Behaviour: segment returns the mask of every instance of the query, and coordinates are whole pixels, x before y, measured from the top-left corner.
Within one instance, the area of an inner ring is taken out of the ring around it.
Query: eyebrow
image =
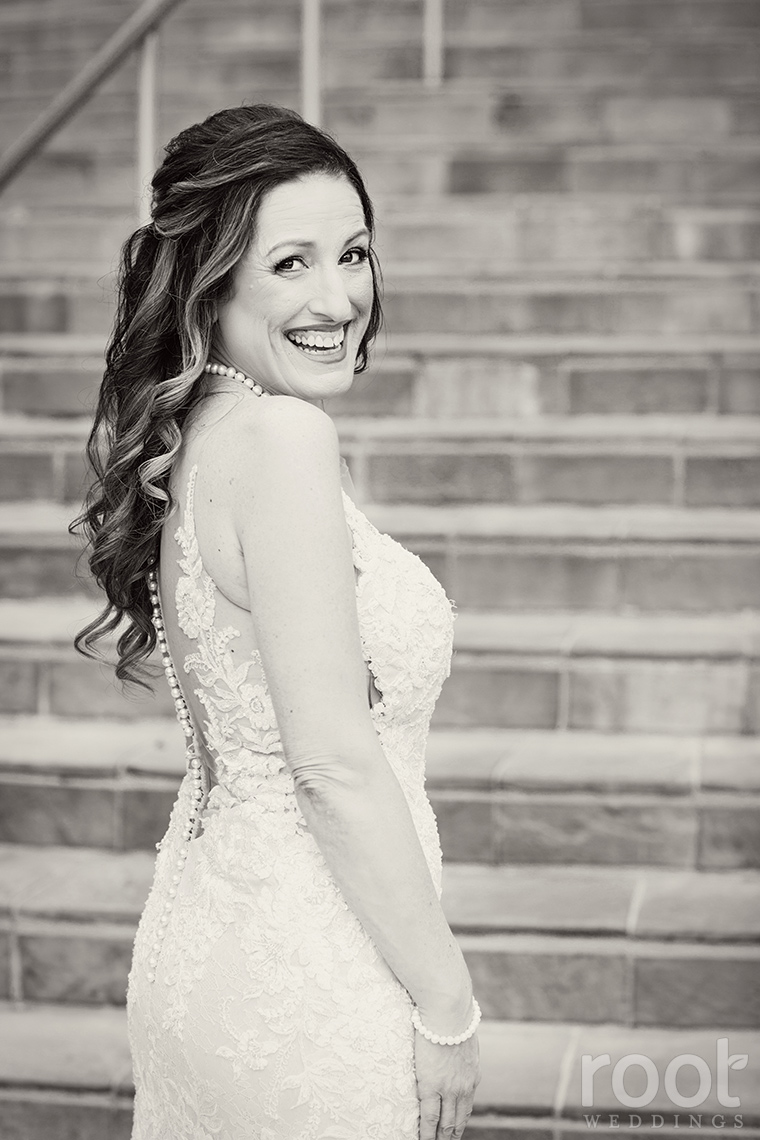
[[[313,249],[315,243],[309,240],[294,238],[279,242],[269,250],[266,256],[270,257],[280,249],[287,247],[301,249]],[[369,238],[369,230],[365,227],[363,227],[344,241],[343,245],[349,245],[353,242],[362,237]]]

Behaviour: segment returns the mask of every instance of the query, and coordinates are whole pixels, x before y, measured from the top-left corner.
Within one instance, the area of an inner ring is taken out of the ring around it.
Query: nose
[[[329,323],[339,324],[347,322],[353,315],[351,301],[347,291],[344,275],[339,266],[323,267],[313,275],[314,292],[309,302],[309,308],[314,317]]]

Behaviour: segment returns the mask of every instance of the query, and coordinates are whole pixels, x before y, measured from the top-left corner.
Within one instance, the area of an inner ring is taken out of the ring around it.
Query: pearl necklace
[[[205,372],[210,374],[224,376],[236,380],[241,383],[258,396],[267,396],[271,394],[256,381],[242,372],[232,367],[228,367],[214,362],[210,362],[205,365]]]
[[[155,982],[155,971],[184,867],[189,855],[189,844],[196,835],[202,804],[209,791],[208,781],[201,757],[199,744],[189,708],[184,698],[168,646],[156,570],[154,566],[148,572],[147,581],[152,611],[152,619],[165,673],[174,702],[176,715],[186,740],[186,763],[191,782],[190,793],[192,804],[183,835],[183,844],[180,848],[156,934],[156,940],[152,945],[148,963],[147,981]],[[266,396],[270,394],[256,381],[234,368],[215,363],[206,363],[204,372],[236,379],[257,396]],[[156,850],[161,851],[162,841],[156,844]]]

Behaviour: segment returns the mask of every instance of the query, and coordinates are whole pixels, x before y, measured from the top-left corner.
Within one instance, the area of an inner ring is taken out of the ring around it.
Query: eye
[[[305,267],[305,262],[303,258],[297,255],[292,255],[277,263],[274,268],[275,272],[281,272],[288,273],[293,271],[298,268],[298,265]]]
[[[364,247],[353,247],[342,255],[340,262],[341,264],[358,265],[366,261],[369,256],[369,250]]]

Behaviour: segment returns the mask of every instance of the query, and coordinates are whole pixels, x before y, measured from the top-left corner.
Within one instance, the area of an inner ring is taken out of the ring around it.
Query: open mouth
[[[284,334],[288,340],[307,355],[318,357],[333,354],[343,349],[346,335],[347,325],[342,325],[335,329],[299,329],[289,330]]]

